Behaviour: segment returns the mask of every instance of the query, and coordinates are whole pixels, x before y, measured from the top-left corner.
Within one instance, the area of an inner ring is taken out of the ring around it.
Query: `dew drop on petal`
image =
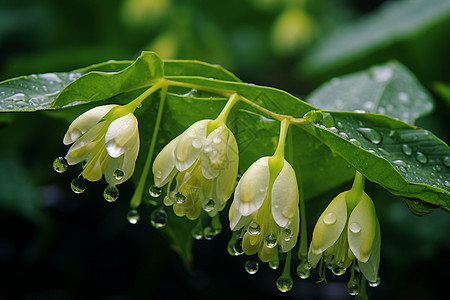
[[[153,210],[150,216],[151,225],[157,229],[159,229],[163,227],[167,224],[167,218],[168,220],[167,214],[163,208],[161,208]]]
[[[206,226],[208,227],[205,227],[203,231],[203,235],[206,240],[212,240],[216,235],[215,230],[210,226]]]
[[[355,233],[359,233],[361,229],[361,228],[360,224],[356,222],[353,222],[349,224],[349,228],[351,232]]]
[[[67,160],[63,157],[57,157],[53,162],[53,167],[55,171],[59,173],[63,173],[67,170],[68,166]]]
[[[369,286],[372,287],[376,287],[380,285],[381,284],[381,280],[380,276],[377,276],[377,279],[374,281],[372,281],[374,282],[368,281]]]
[[[346,270],[346,268],[344,268],[336,264],[334,264],[331,266],[331,270],[333,274],[337,276],[341,276],[341,275],[345,274]]]
[[[238,238],[234,244],[233,248],[234,250],[235,256],[238,256],[243,254],[244,252],[242,246],[242,239],[240,238]]]
[[[259,265],[257,261],[253,260],[248,260],[245,264],[245,269],[247,272],[248,273],[253,275],[253,274],[257,273],[258,269],[259,269]]]
[[[175,202],[173,197],[165,196],[163,200],[164,205],[169,206],[173,205],[174,203]]]
[[[210,200],[202,205],[202,208],[207,212],[211,212],[215,207],[215,203],[213,199],[210,199]]]
[[[118,169],[116,169],[113,174],[114,179],[118,181],[123,179],[124,173],[122,170]]]
[[[268,248],[274,248],[277,244],[277,238],[275,234],[273,233],[269,233],[265,238],[265,243]]]
[[[137,210],[133,209],[134,210],[130,210],[127,215],[127,219],[130,224],[135,224],[139,221],[140,217],[140,216]]]
[[[197,227],[197,226],[193,228],[191,232],[193,238],[197,240],[201,240],[203,237],[203,231],[201,227]]]
[[[160,188],[154,185],[152,185],[149,189],[149,193],[152,197],[156,198],[160,196],[162,192]]]
[[[358,280],[354,279],[350,279],[347,285],[347,291],[349,295],[354,296],[358,295],[360,287],[359,282]]]
[[[296,272],[299,278],[304,279],[305,279],[309,278],[310,274],[311,265],[306,258],[302,261],[301,261],[297,267]]]
[[[161,170],[157,170],[154,175],[155,175],[156,178],[161,179],[162,177],[162,171]]]
[[[281,236],[284,241],[289,241],[291,240],[293,236],[293,232],[288,228],[284,228],[281,233]]]
[[[103,193],[104,199],[109,202],[113,202],[117,200],[119,196],[119,190],[114,186],[109,185],[109,186],[106,187]]]
[[[260,233],[260,226],[256,221],[252,221],[248,228],[248,231],[250,235],[259,235]]]
[[[291,290],[293,286],[293,282],[292,278],[286,277],[279,277],[276,282],[276,285],[279,291],[283,292],[287,292]]]
[[[182,193],[178,192],[175,195],[175,202],[178,204],[183,204],[185,202],[186,198]]]
[[[192,147],[196,149],[200,149],[202,146],[202,142],[198,139],[193,139],[192,142]]]
[[[337,219],[336,214],[332,212],[328,213],[323,217],[323,222],[328,225],[331,225],[335,223]]]
[[[72,180],[71,184],[71,188],[74,193],[79,194],[83,193],[86,189],[87,183],[85,179],[80,175]]]

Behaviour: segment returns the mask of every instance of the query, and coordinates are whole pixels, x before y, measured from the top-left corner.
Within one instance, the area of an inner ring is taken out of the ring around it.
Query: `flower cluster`
[[[226,202],[230,197],[235,187],[239,160],[237,143],[233,134],[224,122],[215,120],[203,120],[195,123],[184,132],[169,143],[157,156],[153,164],[153,170],[155,185],[161,187],[168,184],[169,196],[165,203],[169,205],[173,204],[174,212],[179,216],[185,216],[191,219],[197,219],[201,212],[202,208],[212,216],[224,208]],[[175,177],[176,187],[171,191],[171,183]]]

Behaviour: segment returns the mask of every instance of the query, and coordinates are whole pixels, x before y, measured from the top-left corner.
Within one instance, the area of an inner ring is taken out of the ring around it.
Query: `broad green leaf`
[[[349,111],[363,111],[381,114],[385,114],[403,121],[407,123],[414,124],[416,119],[430,112],[433,108],[433,102],[431,98],[411,72],[398,62],[393,61],[382,65],[375,66],[363,71],[335,78],[321,86],[308,96],[309,102],[313,105],[324,110]]]
[[[105,100],[122,93],[128,92],[151,85],[159,80],[164,76],[163,63],[157,55],[151,52],[142,52],[135,62],[119,72],[89,72],[82,76],[75,82],[69,85],[58,95],[53,104],[56,108],[75,103],[75,104]]]
[[[23,76],[4,81],[0,83],[0,111],[10,111],[33,111],[45,109],[51,109],[53,101],[66,86],[81,76],[82,74],[78,72],[70,72],[68,73],[51,73]]]
[[[200,61],[188,60],[164,60],[164,69],[166,77],[177,76],[190,76],[210,78],[219,79],[217,80],[236,81],[241,82],[241,80],[235,76],[235,75],[218,65],[214,65],[205,63]]]
[[[316,46],[309,50],[309,54],[302,61],[302,69],[309,74],[318,74],[350,64],[365,56],[368,56],[375,51],[385,48],[393,44],[413,39],[444,19],[448,20],[450,9],[450,1],[434,0],[406,0],[402,1],[397,1],[387,2],[376,11],[360,19],[345,25],[320,40]]]

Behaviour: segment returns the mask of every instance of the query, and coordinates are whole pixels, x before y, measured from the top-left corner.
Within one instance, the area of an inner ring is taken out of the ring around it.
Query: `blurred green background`
[[[331,78],[395,59],[407,66],[434,96],[437,108],[433,114],[419,120],[417,125],[430,130],[448,143],[448,115],[450,99],[438,87],[450,83],[450,0],[367,1],[349,0],[249,0],[245,1],[175,0],[83,0],[73,1],[51,0],[0,0],[0,80],[26,74],[65,71],[112,59],[134,59],[142,50],[154,50],[163,58],[195,59],[220,64],[245,81],[280,88],[305,99],[312,90]],[[275,282],[282,270],[272,271],[264,263],[257,274],[250,276],[244,270],[245,257],[230,257],[225,250],[230,234],[227,230],[212,240],[194,242],[192,269],[187,271],[167,240],[150,225],[148,212],[142,207],[140,223],[130,225],[126,219],[133,188],[131,181],[123,185],[119,202],[110,205],[101,198],[104,182],[91,184],[82,196],[70,192],[70,181],[78,174],[74,167],[61,177],[50,167],[54,158],[66,153],[61,141],[68,123],[43,112],[39,113],[3,114],[0,121],[0,299],[170,299],[178,297],[204,299],[276,299],[351,299],[345,290],[348,276],[338,277],[330,276],[328,285],[314,283],[315,275],[305,282],[295,277],[293,290],[285,294],[276,291]],[[382,230],[381,286],[367,289],[372,299],[442,299],[447,291],[450,245],[447,231],[450,226],[449,215],[441,210],[423,217],[412,216],[403,201],[374,185],[368,183],[368,192],[374,199]],[[309,233],[323,209],[339,190],[307,203]],[[223,226],[228,225],[227,216],[223,213]]]

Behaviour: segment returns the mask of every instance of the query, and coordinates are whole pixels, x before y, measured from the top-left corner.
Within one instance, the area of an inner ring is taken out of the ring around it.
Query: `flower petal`
[[[262,157],[251,165],[244,174],[239,182],[235,191],[234,200],[237,204],[242,215],[247,216],[259,209],[263,203],[267,193],[269,185],[270,175],[269,166],[268,161],[269,157]]]
[[[213,179],[217,177],[223,171],[224,167],[224,163],[226,159],[226,155],[227,149],[229,132],[228,128],[224,124],[211,132],[206,138],[204,142],[204,146],[201,153],[202,170],[203,176],[207,179]]]
[[[177,170],[175,166],[176,165],[175,154],[175,150],[180,139],[180,135],[174,139],[162,149],[155,159],[153,163],[152,169],[154,177],[154,182],[156,186],[161,187],[168,183],[170,179],[174,176]]]
[[[313,254],[320,254],[336,242],[344,229],[347,219],[347,207],[345,197],[348,191],[344,191],[335,197],[324,211],[319,218],[314,229],[311,245]]]
[[[180,172],[188,169],[195,161],[198,157],[202,149],[204,141],[206,137],[207,130],[207,126],[210,120],[203,120],[195,123],[188,128],[185,132],[181,134],[179,138],[180,138],[175,151],[176,167]]]
[[[272,212],[275,222],[281,227],[286,227],[292,220],[296,213],[298,214],[298,208],[299,194],[297,180],[294,170],[288,162],[284,159],[284,164],[282,169],[274,182],[272,189]]]
[[[373,282],[377,280],[378,270],[380,262],[381,239],[381,234],[380,225],[377,219],[377,226],[376,235],[373,247],[369,257],[368,261],[364,263],[358,260],[358,264],[364,276],[368,281]]]
[[[233,231],[239,230],[247,224],[252,220],[252,216],[242,216],[237,205],[236,206],[236,202],[233,202],[230,207],[229,212],[230,229]]]
[[[123,154],[127,150],[127,146],[130,147],[128,144],[138,129],[138,122],[136,118],[132,112],[111,122],[106,133],[105,138],[106,149],[108,153],[111,157],[116,158]]]
[[[293,248],[296,245],[299,232],[300,221],[299,210],[298,205],[293,218],[292,218],[290,223],[289,224],[286,228],[292,233],[292,237],[288,240],[284,238],[282,233],[278,235],[279,239],[280,239],[279,243],[281,247],[282,252],[287,252]],[[287,229],[281,228],[281,232],[282,231]]]
[[[70,148],[66,156],[66,159],[69,165],[73,165],[78,163],[86,158],[96,145],[101,135],[101,132],[105,124],[106,123],[102,122],[97,124],[80,137]]]
[[[308,261],[314,269],[320,260],[323,254],[322,253],[318,254],[316,254],[313,252],[313,248],[312,243],[311,243],[308,254]]]
[[[349,218],[348,225],[348,240],[350,248],[357,259],[362,262],[367,262],[370,256],[375,239],[377,224],[377,219],[374,205],[370,197],[365,193],[363,193],[362,198],[352,212]]]
[[[62,142],[66,145],[72,144],[74,142],[83,134],[99,122],[113,107],[118,105],[113,104],[109,105],[98,106],[94,108],[89,110],[78,117],[72,122],[67,131]]]

